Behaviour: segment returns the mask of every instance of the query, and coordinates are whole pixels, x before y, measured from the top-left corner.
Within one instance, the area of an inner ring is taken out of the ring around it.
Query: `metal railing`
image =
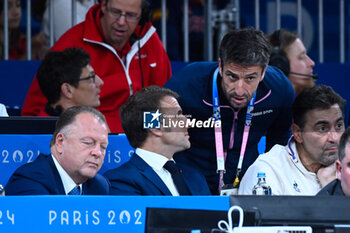
[[[229,28],[229,24],[237,28],[240,26],[240,0],[231,0],[228,4],[226,8],[220,11],[214,10],[212,0],[205,0],[204,9],[205,22],[204,37],[204,48],[205,60],[215,60],[213,56],[214,46],[213,32],[214,27],[219,28],[219,36],[222,36]],[[345,63],[345,13],[344,0],[334,1],[339,3],[339,49],[339,63]],[[189,52],[190,48],[189,44],[189,0],[178,0],[180,4],[184,4],[183,25],[183,61],[189,61]],[[324,62],[324,8],[323,0],[317,0],[318,8],[318,62]],[[9,42],[8,13],[8,0],[3,0],[4,18],[4,59],[9,60]],[[27,7],[26,30],[27,44],[27,60],[31,60],[31,0],[26,1]],[[167,0],[161,0],[161,40],[166,50],[167,44],[167,35],[166,12]],[[296,8],[297,27],[296,30],[302,38],[302,12],[303,0],[295,0]],[[47,0],[49,8],[50,30],[49,42],[50,48],[54,43],[53,0]],[[251,1],[254,5],[255,28],[260,29],[261,25],[260,16],[261,0],[245,0]],[[281,4],[282,0],[274,0],[275,4],[275,21],[276,29],[281,28]],[[75,25],[77,20],[76,15],[77,8],[76,4],[76,0],[72,0],[72,25]],[[216,41],[220,41],[219,37]]]

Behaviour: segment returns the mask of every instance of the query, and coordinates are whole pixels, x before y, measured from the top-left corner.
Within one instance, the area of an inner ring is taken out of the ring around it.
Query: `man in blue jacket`
[[[249,28],[229,32],[223,39],[220,46],[218,63],[214,62],[203,62],[190,64],[171,78],[165,86],[179,93],[180,97],[179,102],[185,114],[193,119],[204,121],[210,119],[216,124],[200,127],[196,125],[189,130],[191,142],[191,148],[175,155],[176,161],[198,167],[205,176],[212,193],[217,195],[224,185],[237,185],[248,167],[254,162],[258,155],[258,144],[262,136],[266,136],[266,151],[276,144],[286,144],[291,134],[290,128],[292,121],[291,106],[295,97],[293,88],[287,78],[278,68],[268,67],[270,46],[262,32],[254,29]]]
[[[10,178],[5,188],[7,195],[109,195],[109,183],[103,176],[96,174],[101,167],[104,160],[105,153],[108,143],[108,135],[109,129],[105,119],[102,113],[92,107],[80,106],[74,106],[64,111],[60,116],[56,124],[56,128],[50,144],[51,151],[51,155],[40,155],[31,163],[25,164],[18,168]]]
[[[179,166],[173,159],[173,153],[190,148],[190,144],[187,128],[187,118],[182,114],[182,110],[177,100],[178,96],[175,92],[165,88],[155,86],[151,86],[143,89],[134,95],[130,97],[126,104],[121,107],[121,120],[123,128],[131,146],[137,149],[128,162],[117,168],[108,171],[104,174],[109,180],[111,184],[110,195],[170,195],[174,196],[183,195],[210,195],[209,189],[203,175],[195,169],[185,165]]]

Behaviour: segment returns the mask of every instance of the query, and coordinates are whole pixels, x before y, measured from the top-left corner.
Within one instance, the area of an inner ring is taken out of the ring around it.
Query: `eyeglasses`
[[[108,9],[107,5],[106,4],[106,8],[109,14],[109,16],[117,20],[119,20],[121,16],[124,16],[126,21],[130,23],[134,23],[138,22],[138,21],[140,17],[135,13],[123,13],[122,11],[115,9]]]
[[[79,81],[87,80],[91,79],[94,84],[95,82],[96,75],[94,72],[92,73],[87,77],[81,78],[80,77]]]

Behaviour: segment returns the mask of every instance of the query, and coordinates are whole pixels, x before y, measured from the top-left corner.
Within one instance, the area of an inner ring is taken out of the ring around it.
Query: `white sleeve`
[[[6,107],[2,104],[0,104],[0,116],[3,117],[8,117],[8,112],[7,114]]]

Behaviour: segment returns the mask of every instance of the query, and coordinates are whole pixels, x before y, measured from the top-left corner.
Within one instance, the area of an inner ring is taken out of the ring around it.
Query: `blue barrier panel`
[[[40,153],[49,154],[50,150],[49,146],[52,135],[0,135],[0,184],[6,184],[9,178],[15,170],[17,168],[23,164],[33,161]],[[99,173],[103,174],[106,170],[117,167],[129,160],[134,151],[134,150],[129,144],[128,140],[124,134],[118,135],[109,135],[109,144],[107,148],[104,163]]]
[[[146,212],[146,207],[167,208],[199,209],[208,210],[228,210],[230,205],[228,196],[183,196],[179,197],[165,196],[61,196],[19,196],[15,197],[0,197],[0,232],[22,233],[53,232],[57,233],[96,232],[106,233],[113,232],[124,232],[143,233],[145,230]]]
[[[0,61],[0,76],[2,81],[2,85],[0,85],[0,102],[11,108],[21,108],[22,106],[28,90],[33,80],[35,74],[41,62],[42,61],[14,61],[11,60],[7,61]]]
[[[38,68],[39,68],[41,61],[34,60],[32,61],[20,61],[12,60],[6,61],[0,60],[0,76],[2,81],[2,85],[0,85],[0,102],[6,105],[7,107],[21,109],[23,104],[29,88],[32,82]],[[189,63],[183,62],[171,62],[172,72],[175,73]]]

